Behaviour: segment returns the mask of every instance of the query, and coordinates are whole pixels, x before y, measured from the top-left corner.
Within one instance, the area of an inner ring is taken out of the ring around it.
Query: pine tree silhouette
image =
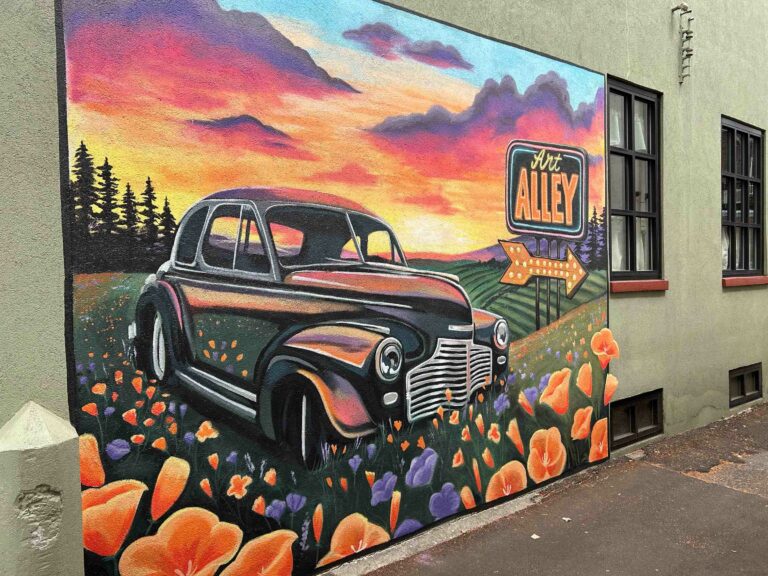
[[[136,204],[136,199],[131,187],[130,183],[127,183],[120,207],[122,211],[122,218],[120,223],[126,236],[130,239],[134,239],[138,238],[139,230],[139,221]]]
[[[94,215],[93,208],[96,203],[95,172],[93,158],[82,140],[74,154],[73,173],[74,179],[70,188],[72,196],[74,227],[75,232],[82,238],[87,236],[94,224]]]
[[[148,248],[152,248],[158,239],[158,220],[157,207],[155,203],[156,196],[152,182],[150,177],[147,177],[145,188],[142,193],[141,208],[140,213],[143,219],[142,228],[142,233]]]
[[[589,263],[591,269],[594,269],[600,265],[600,241],[600,228],[596,209],[593,205],[593,212],[588,224],[589,230],[589,243],[590,259]]]
[[[105,156],[104,164],[98,167],[98,174],[100,181],[98,188],[98,197],[97,206],[100,210],[98,215],[99,231],[107,236],[110,236],[116,233],[119,219],[119,215],[117,211],[118,180],[112,172],[113,166],[109,164],[108,160]]]
[[[160,238],[165,249],[165,255],[169,256],[172,249],[176,231],[177,229],[177,223],[171,211],[169,202],[167,196],[164,198],[164,203],[160,219]]]
[[[602,268],[607,267],[607,234],[607,211],[605,205],[602,209],[600,214],[597,219],[597,227],[596,231],[597,235],[597,241],[596,260],[593,264],[593,268]]]

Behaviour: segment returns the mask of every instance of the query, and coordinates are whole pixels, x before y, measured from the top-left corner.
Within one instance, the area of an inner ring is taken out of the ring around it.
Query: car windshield
[[[285,268],[291,268],[317,265],[340,264],[358,264],[362,263],[350,225],[351,220],[355,233],[356,239],[366,262],[373,262],[403,264],[402,255],[396,241],[386,226],[377,220],[360,214],[350,214],[350,222],[344,212],[334,210],[308,206],[275,206],[266,211],[266,219],[273,240],[280,265]]]

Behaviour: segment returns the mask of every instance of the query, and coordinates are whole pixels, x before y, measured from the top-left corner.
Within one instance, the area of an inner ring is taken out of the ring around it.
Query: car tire
[[[146,370],[148,377],[155,380],[160,384],[167,384],[173,372],[174,358],[171,346],[172,334],[170,323],[166,315],[160,309],[155,309],[148,322],[148,333],[145,339],[146,350],[144,354]]]
[[[290,387],[295,388],[288,396],[282,407],[281,421],[283,434],[282,439],[294,456],[310,470],[314,470],[322,466],[325,460],[323,452],[328,450],[327,445],[332,440],[330,436],[330,424],[322,403],[315,389],[309,385],[296,383]]]

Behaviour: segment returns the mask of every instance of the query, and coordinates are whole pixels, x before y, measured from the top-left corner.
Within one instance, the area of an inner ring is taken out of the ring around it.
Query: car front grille
[[[440,406],[454,408],[461,408],[466,404],[472,392],[491,381],[492,371],[492,353],[490,348],[475,344],[468,340],[438,339],[436,350],[431,358],[412,369],[406,376],[406,408],[409,422],[433,415]]]

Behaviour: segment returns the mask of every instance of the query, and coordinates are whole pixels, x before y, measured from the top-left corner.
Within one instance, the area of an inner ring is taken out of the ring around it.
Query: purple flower
[[[535,387],[531,387],[523,390],[524,395],[530,404],[533,405],[538,397],[538,389]]]
[[[454,514],[458,511],[460,503],[460,498],[452,483],[445,483],[440,491],[433,494],[430,499],[429,504],[429,509],[435,519],[438,520]]]
[[[377,446],[372,443],[366,446],[368,460],[372,460],[376,456]]]
[[[188,433],[185,433],[183,439],[186,444],[190,446],[194,443],[195,439],[194,433],[190,432],[186,432]]]
[[[413,459],[405,479],[406,485],[413,487],[423,486],[431,483],[438,457],[437,453],[431,448],[427,448],[418,456]]]
[[[226,460],[227,463],[234,465],[237,463],[238,455],[237,451],[231,451]]]
[[[221,350],[225,350],[227,347],[227,342],[225,341],[221,341],[220,344],[220,348]]]
[[[90,372],[95,372],[96,365],[93,361],[88,364],[88,368]]]
[[[394,533],[394,538],[398,538],[412,533],[420,529],[424,526],[421,523],[413,519],[405,519],[397,528]]]
[[[121,439],[115,439],[106,446],[106,452],[109,458],[113,460],[119,460],[131,452],[130,445],[127,440]]]
[[[81,376],[79,379],[80,386],[81,385],[87,385],[88,381],[88,378],[85,376]]]
[[[349,461],[348,463],[352,470],[355,475],[357,471],[362,462],[362,458],[357,454],[355,454]]]
[[[386,472],[381,478],[375,481],[372,487],[372,492],[371,505],[374,506],[382,502],[390,500],[397,481],[397,476],[391,472]]]
[[[78,363],[76,366],[76,372],[78,373],[82,372],[84,367],[82,363]]]
[[[284,501],[275,499],[268,505],[265,511],[265,516],[272,518],[279,522],[286,509],[286,502]]]
[[[493,406],[497,416],[500,415],[510,407],[510,403],[509,398],[506,393],[503,393],[498,396],[494,402]]]
[[[552,348],[550,347],[548,347],[546,351],[548,355],[552,353]]]
[[[561,353],[560,351],[556,351],[555,355],[556,359],[560,360]]]
[[[579,357],[579,355],[578,351],[575,351],[573,355],[574,357],[574,362],[578,361]]]
[[[185,404],[181,404],[179,408],[180,414],[182,418],[184,418],[187,411],[187,405]]]
[[[108,407],[103,410],[104,417],[105,416],[109,417],[110,416],[115,412],[115,408],[111,406]]]
[[[219,356],[219,352],[214,350],[212,354],[213,360],[218,360]]]
[[[507,378],[507,384],[509,385],[513,385],[516,381],[516,373],[512,372],[514,373],[509,374]]]
[[[175,414],[176,412],[176,402],[174,401],[170,401],[168,407],[168,412],[171,414]]]
[[[306,497],[302,495],[295,493],[289,493],[286,497],[285,501],[289,510],[293,513],[295,513],[302,509],[306,503]]]

